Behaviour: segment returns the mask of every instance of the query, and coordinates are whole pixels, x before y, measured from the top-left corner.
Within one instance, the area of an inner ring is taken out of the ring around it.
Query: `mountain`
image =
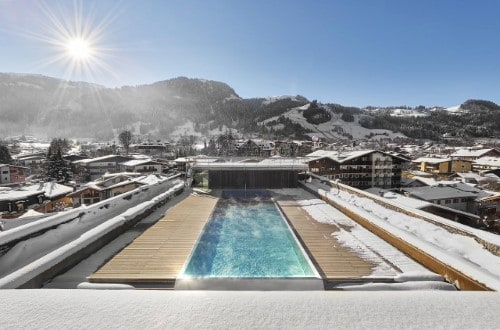
[[[395,115],[394,109],[377,109],[377,111],[370,111],[368,116],[361,119],[360,123],[363,127],[371,129],[385,129],[396,132],[399,132],[410,138],[419,139],[428,139],[437,141],[443,139],[444,137],[462,139],[490,137],[496,138],[500,137],[500,106],[490,101],[470,99],[458,106],[448,108],[436,107],[429,109],[422,108],[416,109],[405,109],[407,115]]]
[[[230,127],[246,131],[256,128],[256,119],[263,120],[289,108],[306,104],[308,100],[300,96],[271,98],[247,99],[240,98],[233,89],[224,83],[214,81],[181,77],[145,85],[111,88],[85,83],[66,81],[39,75],[4,74],[0,74],[0,134],[4,136],[25,134],[52,137],[88,137],[103,140],[112,138],[119,130],[131,128],[138,134],[150,134],[155,137],[166,138],[180,126],[189,122],[199,133],[205,133],[216,128]]]
[[[0,137],[19,135],[33,135],[46,138],[60,137],[75,138],[92,138],[103,141],[112,139],[125,129],[130,129],[134,135],[163,140],[178,139],[184,135],[213,136],[224,133],[229,129],[242,135],[285,139],[289,138],[300,139],[315,135],[330,141],[343,141],[384,138],[422,138],[439,140],[443,134],[458,136],[498,136],[500,129],[499,106],[492,102],[477,100],[468,100],[452,112],[440,107],[429,109],[422,106],[413,109],[405,106],[393,107],[368,107],[363,109],[335,104],[322,104],[314,100],[310,101],[301,95],[243,99],[227,84],[215,81],[180,77],[144,85],[109,88],[90,83],[66,81],[40,75],[0,73]]]

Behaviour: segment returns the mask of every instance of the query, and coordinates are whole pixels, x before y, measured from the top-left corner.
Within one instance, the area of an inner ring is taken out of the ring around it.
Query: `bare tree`
[[[128,155],[129,151],[129,149],[132,139],[132,135],[131,131],[127,130],[125,130],[120,133],[118,137],[120,142],[124,148],[127,155]]]

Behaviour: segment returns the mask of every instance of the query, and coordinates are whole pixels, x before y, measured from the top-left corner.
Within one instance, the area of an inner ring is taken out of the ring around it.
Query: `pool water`
[[[183,274],[184,278],[279,278],[316,277],[315,273],[278,208],[265,192],[245,191],[224,191],[202,233]]]

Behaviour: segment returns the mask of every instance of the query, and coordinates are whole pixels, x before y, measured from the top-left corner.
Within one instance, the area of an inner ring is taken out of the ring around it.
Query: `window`
[[[453,199],[453,203],[459,203],[459,199]]]
[[[445,204],[450,204],[451,202],[451,200],[450,199],[446,199],[445,202]]]
[[[435,200],[436,204],[441,204],[441,200],[436,200],[436,202]]]
[[[2,174],[8,174],[10,172],[6,171],[2,171]]]

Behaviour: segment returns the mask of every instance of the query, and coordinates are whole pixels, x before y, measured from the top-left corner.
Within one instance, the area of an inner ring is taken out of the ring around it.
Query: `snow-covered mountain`
[[[327,140],[355,140],[382,137],[401,137],[405,136],[427,138],[429,134],[419,134],[429,129],[432,138],[459,130],[472,135],[496,134],[500,129],[495,126],[500,120],[486,116],[492,111],[499,113],[497,104],[486,101],[468,100],[454,110],[445,108],[371,107],[364,109],[333,104],[321,104],[299,95],[243,99],[227,84],[215,81],[180,77],[145,85],[110,88],[88,83],[66,81],[41,75],[0,73],[0,138],[21,134],[43,137],[94,138],[100,140],[112,140],[121,130],[128,129],[136,136],[146,136],[150,139],[178,139],[184,136],[192,135],[206,138],[224,133],[229,130],[242,136],[259,136],[271,138],[302,138],[315,135]],[[462,119],[471,113],[480,115],[480,120]],[[456,125],[447,125],[447,121],[457,121]],[[461,114],[446,117],[446,113]],[[466,127],[473,123],[477,128]],[[433,127],[437,124],[449,126]]]

